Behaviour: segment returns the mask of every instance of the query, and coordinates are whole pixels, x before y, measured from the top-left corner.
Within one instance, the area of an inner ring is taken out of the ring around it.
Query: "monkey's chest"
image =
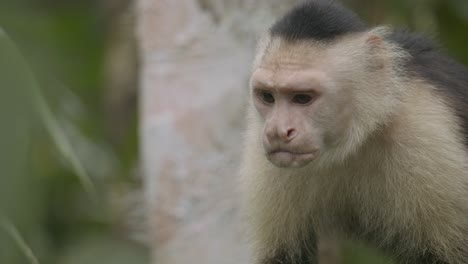
[[[392,185],[385,180],[385,176],[377,169],[369,169],[365,172],[367,176],[372,175],[372,177],[363,177],[364,171],[345,169],[342,170],[336,170],[333,174],[323,175],[317,178],[313,193],[309,202],[309,206],[311,205],[314,223],[320,233],[342,234],[345,236],[361,236],[364,232],[369,233],[380,232],[379,230],[390,225],[399,225],[405,219],[400,219],[396,212],[400,211],[406,214],[411,213],[417,214],[417,206],[405,200],[410,193],[410,189],[404,197],[397,197],[406,190],[401,190],[396,191]]]

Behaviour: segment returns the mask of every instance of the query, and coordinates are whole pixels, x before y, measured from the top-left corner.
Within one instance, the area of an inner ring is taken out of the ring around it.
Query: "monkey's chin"
[[[287,151],[277,151],[266,154],[268,159],[273,165],[282,168],[297,168],[304,167],[312,161],[317,157],[317,152],[307,153],[295,153]]]

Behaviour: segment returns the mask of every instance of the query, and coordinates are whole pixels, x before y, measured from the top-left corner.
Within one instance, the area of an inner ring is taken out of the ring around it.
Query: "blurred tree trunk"
[[[141,147],[149,217],[149,242],[152,248],[154,263],[161,264],[193,263],[198,264],[251,263],[238,209],[239,205],[236,191],[246,97],[249,73],[258,35],[268,27],[273,19],[290,7],[296,1],[272,0],[181,0],[177,1],[161,0],[138,0],[137,5],[137,36],[140,50],[141,72],[140,100],[141,106]],[[334,250],[326,246],[326,258],[333,260]]]

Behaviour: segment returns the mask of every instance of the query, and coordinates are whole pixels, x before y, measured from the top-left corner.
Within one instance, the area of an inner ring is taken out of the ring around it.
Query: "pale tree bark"
[[[238,173],[249,71],[259,33],[267,28],[274,18],[291,6],[295,0],[138,0],[137,5],[137,38],[139,43],[141,67],[140,89],[141,145],[149,221],[149,241],[156,264],[198,263],[209,264],[249,263],[249,252],[239,210],[237,187]]]

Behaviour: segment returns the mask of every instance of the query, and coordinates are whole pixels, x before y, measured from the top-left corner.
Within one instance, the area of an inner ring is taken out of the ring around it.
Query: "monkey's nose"
[[[289,128],[282,131],[280,133],[280,138],[283,140],[288,142],[292,140],[297,134],[297,130],[293,128]]]
[[[294,128],[281,128],[276,127],[268,129],[265,131],[268,141],[272,142],[277,141],[289,142],[294,139],[297,135],[298,134],[296,129]]]

